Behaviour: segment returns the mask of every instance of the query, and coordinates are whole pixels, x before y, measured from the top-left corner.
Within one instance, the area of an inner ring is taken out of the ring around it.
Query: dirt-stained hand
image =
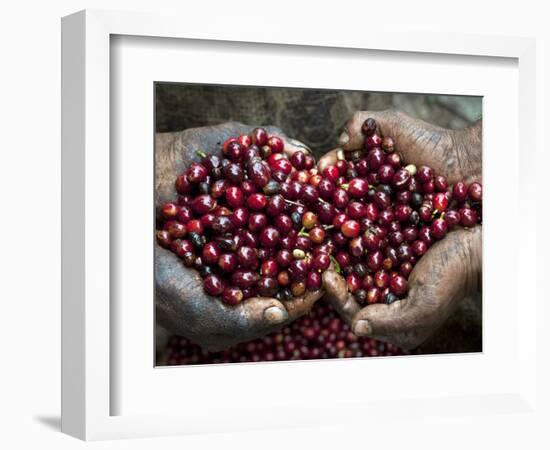
[[[375,304],[364,307],[360,306],[348,291],[344,277],[331,270],[324,272],[323,279],[327,297],[357,335],[371,337],[396,344],[405,349],[412,349],[421,344],[441,326],[464,297],[476,289],[481,289],[482,241],[482,227],[478,226],[471,229],[458,229],[447,234],[445,238],[433,245],[415,266],[408,280],[409,290],[406,298],[389,304]],[[361,131],[362,123],[370,117],[375,119],[383,136],[391,136],[395,142],[395,146],[407,164],[430,165],[436,173],[446,176],[450,184],[461,180],[482,182],[481,165],[481,122],[461,130],[449,130],[437,127],[395,111],[370,112],[363,111],[356,113],[346,125],[340,139],[341,147],[326,154],[319,162],[320,169],[335,163],[338,150],[350,151],[362,148],[364,137]]]
[[[220,299],[206,295],[202,287],[202,280],[197,271],[185,267],[180,259],[170,251],[156,245],[155,250],[156,320],[169,331],[186,337],[210,351],[218,351],[232,346],[238,343],[254,339],[274,331],[289,323],[310,310],[313,305],[323,294],[323,290],[308,292],[305,296],[286,301],[280,301],[274,298],[256,297],[247,299],[236,306],[226,306]],[[176,177],[186,169],[191,163],[200,161],[197,150],[209,154],[218,153],[222,144],[228,137],[249,133],[254,127],[236,123],[226,123],[218,126],[190,129],[176,133],[160,133],[156,135],[155,151],[156,191],[155,204],[158,213],[160,205],[167,201],[174,201],[177,197],[174,184]],[[269,133],[282,137],[285,143],[284,153],[290,154],[298,150],[309,152],[306,146],[285,136],[278,128],[266,127]]]

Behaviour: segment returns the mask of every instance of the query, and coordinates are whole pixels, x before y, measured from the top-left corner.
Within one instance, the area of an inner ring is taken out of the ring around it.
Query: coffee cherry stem
[[[344,183],[346,184],[341,184],[339,187],[347,191],[349,187],[349,183]]]
[[[331,255],[329,255],[329,257],[334,266],[334,270],[335,272],[340,274],[342,272],[341,267],[337,260]]]
[[[297,206],[301,206],[303,207],[304,205],[298,202],[290,201],[292,200],[285,199],[285,203],[286,202],[293,205]]]
[[[323,199],[319,197],[318,200],[320,202],[326,204],[330,204],[330,203]]]
[[[309,237],[309,234],[306,232],[304,227],[302,227],[298,234],[298,236]]]
[[[206,158],[207,156],[207,155],[204,151],[200,150],[197,150],[196,153],[196,155],[202,158]]]

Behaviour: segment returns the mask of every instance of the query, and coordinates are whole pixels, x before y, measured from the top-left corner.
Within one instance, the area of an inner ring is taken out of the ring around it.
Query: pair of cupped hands
[[[361,307],[348,291],[345,279],[330,268],[323,275],[323,288],[316,292],[307,292],[304,296],[287,301],[263,297],[252,297],[235,306],[228,306],[204,293],[201,278],[197,271],[185,267],[177,256],[157,245],[155,255],[156,315],[158,322],[171,332],[187,337],[207,350],[218,351],[242,342],[254,339],[275,331],[306,314],[321,297],[330,302],[356,335],[365,336],[392,343],[406,349],[412,349],[420,345],[442,325],[465,296],[481,288],[481,263],[482,259],[481,226],[468,229],[457,229],[448,233],[444,239],[434,244],[415,266],[408,280],[409,290],[406,298],[389,304],[375,304]],[[438,174],[446,176],[450,184],[461,180],[481,182],[481,122],[460,130],[450,130],[434,126],[396,111],[362,111],[354,114],[345,126],[339,141],[340,147],[325,154],[318,162],[319,170],[336,162],[338,150],[351,151],[362,148],[364,138],[360,127],[369,116],[375,119],[382,135],[393,137],[396,147],[407,164],[428,165]],[[235,123],[227,123],[218,126],[189,129],[180,133],[158,134],[156,138],[156,207],[176,197],[174,181],[191,163],[201,159],[196,152],[218,153],[221,145],[228,137],[250,132],[253,127]],[[268,133],[280,135],[285,143],[284,152],[289,155],[298,150],[308,151],[303,144],[287,137],[278,128],[267,127]]]

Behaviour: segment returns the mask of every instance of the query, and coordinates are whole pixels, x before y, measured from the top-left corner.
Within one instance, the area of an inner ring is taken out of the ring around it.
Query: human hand
[[[377,112],[363,111],[355,113],[345,126],[339,140],[340,147],[329,152],[321,158],[318,165],[321,172],[328,165],[336,163],[338,150],[353,151],[363,148],[364,138],[361,128],[365,120],[370,117],[376,120],[379,129],[382,136],[391,136],[395,142],[395,146],[408,164],[425,165],[431,166],[436,174],[444,175],[450,184],[460,181],[482,181],[481,124],[480,120],[468,128],[457,130],[445,129],[411,117],[399,111],[386,110]]]
[[[323,295],[323,291],[307,292],[304,296],[286,300],[263,297],[248,298],[235,306],[229,306],[222,303],[220,299],[209,296],[203,290],[201,277],[196,270],[185,267],[180,259],[173,253],[156,244],[155,251],[156,319],[169,331],[186,337],[210,351],[218,351],[232,346],[240,342],[251,340],[272,332],[293,321],[310,310],[314,303]],[[189,129],[179,133],[160,133],[156,135],[156,186],[155,205],[158,213],[160,205],[168,201],[174,201],[177,197],[174,183],[176,179],[191,163],[201,161],[196,151],[201,151],[207,154],[217,153],[222,143],[229,137],[249,133],[253,127],[235,123],[227,123],[218,126]],[[309,151],[304,145],[287,137],[279,130],[273,127],[265,127],[270,134],[276,134],[285,140],[284,152],[290,154],[298,150]]]
[[[389,304],[374,304],[362,308],[349,292],[344,278],[332,270],[325,272],[323,278],[327,297],[357,335],[366,336],[393,343],[405,349],[415,348],[423,342],[441,326],[464,297],[476,289],[481,289],[482,234],[480,225],[470,229],[458,229],[447,234],[445,238],[433,245],[415,266],[408,280],[409,290],[406,298]],[[427,165],[433,168],[435,173],[446,176],[450,184],[462,180],[468,182],[481,180],[481,122],[462,130],[449,130],[437,127],[395,111],[370,112],[357,112],[346,125],[340,140],[342,147],[330,152],[319,161],[320,170],[336,162],[338,150],[351,151],[362,148],[364,137],[361,131],[362,123],[369,117],[375,118],[382,136],[392,136],[396,148],[408,164]]]

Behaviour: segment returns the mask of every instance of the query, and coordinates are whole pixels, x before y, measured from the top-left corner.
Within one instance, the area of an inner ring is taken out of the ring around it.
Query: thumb
[[[403,333],[407,333],[415,324],[415,316],[414,311],[407,311],[408,299],[396,301],[389,305],[383,304],[375,304],[367,306],[358,312],[354,317],[352,321],[352,329],[355,334],[359,336],[370,336],[382,340],[387,340],[387,337]]]
[[[279,325],[287,321],[289,317],[288,313],[283,304],[274,298],[264,297],[252,297],[244,301],[237,306],[241,313],[245,316],[250,327],[259,329]]]
[[[439,319],[443,317],[431,306],[422,302],[418,302],[413,298],[409,297],[389,304],[375,304],[367,306],[357,313],[351,324],[352,331],[359,336],[368,336],[381,341],[390,342],[404,349],[409,350],[415,348],[425,341],[442,323]]]

